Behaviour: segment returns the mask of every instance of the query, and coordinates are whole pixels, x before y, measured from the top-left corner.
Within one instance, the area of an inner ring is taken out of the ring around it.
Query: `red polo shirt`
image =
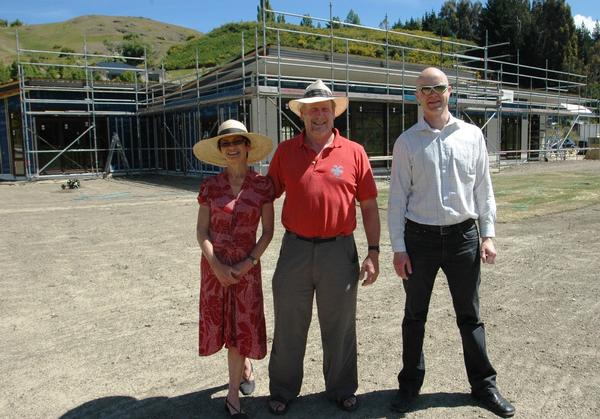
[[[297,136],[279,145],[270,164],[268,175],[274,183],[276,198],[286,192],[282,213],[282,224],[288,230],[305,237],[331,237],[351,234],[356,227],[356,200],[361,201],[377,198],[377,190],[368,158],[362,146],[341,136],[336,128],[334,130],[335,136],[332,144],[325,148],[318,159],[316,152],[305,143],[304,132]]]

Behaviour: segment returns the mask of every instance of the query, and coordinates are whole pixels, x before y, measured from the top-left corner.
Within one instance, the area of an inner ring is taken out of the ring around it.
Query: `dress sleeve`
[[[262,177],[261,188],[260,187],[261,197],[261,206],[267,203],[274,201],[275,197],[274,185],[270,177],[266,176]]]
[[[199,193],[197,199],[199,204],[202,205],[209,205],[209,199],[210,201],[209,192],[209,186],[207,181],[205,179],[205,181],[201,183]]]

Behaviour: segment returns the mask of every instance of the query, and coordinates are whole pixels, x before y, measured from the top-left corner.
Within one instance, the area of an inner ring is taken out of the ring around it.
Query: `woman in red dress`
[[[200,313],[199,330],[199,355],[204,356],[211,355],[225,346],[228,351],[229,384],[225,407],[231,417],[247,418],[240,405],[239,390],[246,394],[251,393],[254,387],[250,359],[263,359],[266,354],[266,332],[263,305],[260,258],[272,239],[274,226],[273,187],[270,180],[249,168],[248,164],[262,160],[271,152],[273,145],[269,138],[248,132],[243,123],[233,120],[227,120],[219,127],[217,136],[197,143],[194,147],[194,153],[197,158],[214,165],[225,167],[224,171],[203,181],[198,195],[199,209],[197,223],[197,239],[202,251],[201,264]],[[260,239],[256,240],[257,228],[260,220],[262,226]]]

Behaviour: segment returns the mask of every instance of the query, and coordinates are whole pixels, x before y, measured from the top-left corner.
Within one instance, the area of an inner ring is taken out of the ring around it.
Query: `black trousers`
[[[446,275],[462,340],[464,360],[472,392],[477,393],[496,386],[496,373],[487,356],[484,325],[479,316],[479,290],[480,278],[479,235],[477,227],[472,219],[466,222],[448,227],[425,226],[408,220],[405,231],[405,242],[412,266],[412,274],[403,283],[406,295],[405,313],[402,325],[403,347],[403,367],[398,376],[400,391],[417,395],[423,383],[425,372],[425,361],[423,351],[423,340],[430,299],[436,276],[440,268]]]

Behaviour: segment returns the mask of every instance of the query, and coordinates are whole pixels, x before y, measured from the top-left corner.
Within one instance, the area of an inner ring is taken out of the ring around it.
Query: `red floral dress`
[[[199,354],[203,356],[210,355],[223,348],[237,347],[242,356],[261,360],[266,354],[266,331],[264,313],[260,263],[255,266],[242,276],[237,284],[225,288],[219,282],[205,257],[201,256],[201,268],[199,338]],[[247,173],[238,196],[234,196],[226,172],[206,179],[200,186],[198,204],[210,206],[209,236],[213,245],[215,254],[224,264],[233,265],[247,258],[256,243],[256,234],[263,204],[274,200],[274,191],[270,179],[250,170]]]

